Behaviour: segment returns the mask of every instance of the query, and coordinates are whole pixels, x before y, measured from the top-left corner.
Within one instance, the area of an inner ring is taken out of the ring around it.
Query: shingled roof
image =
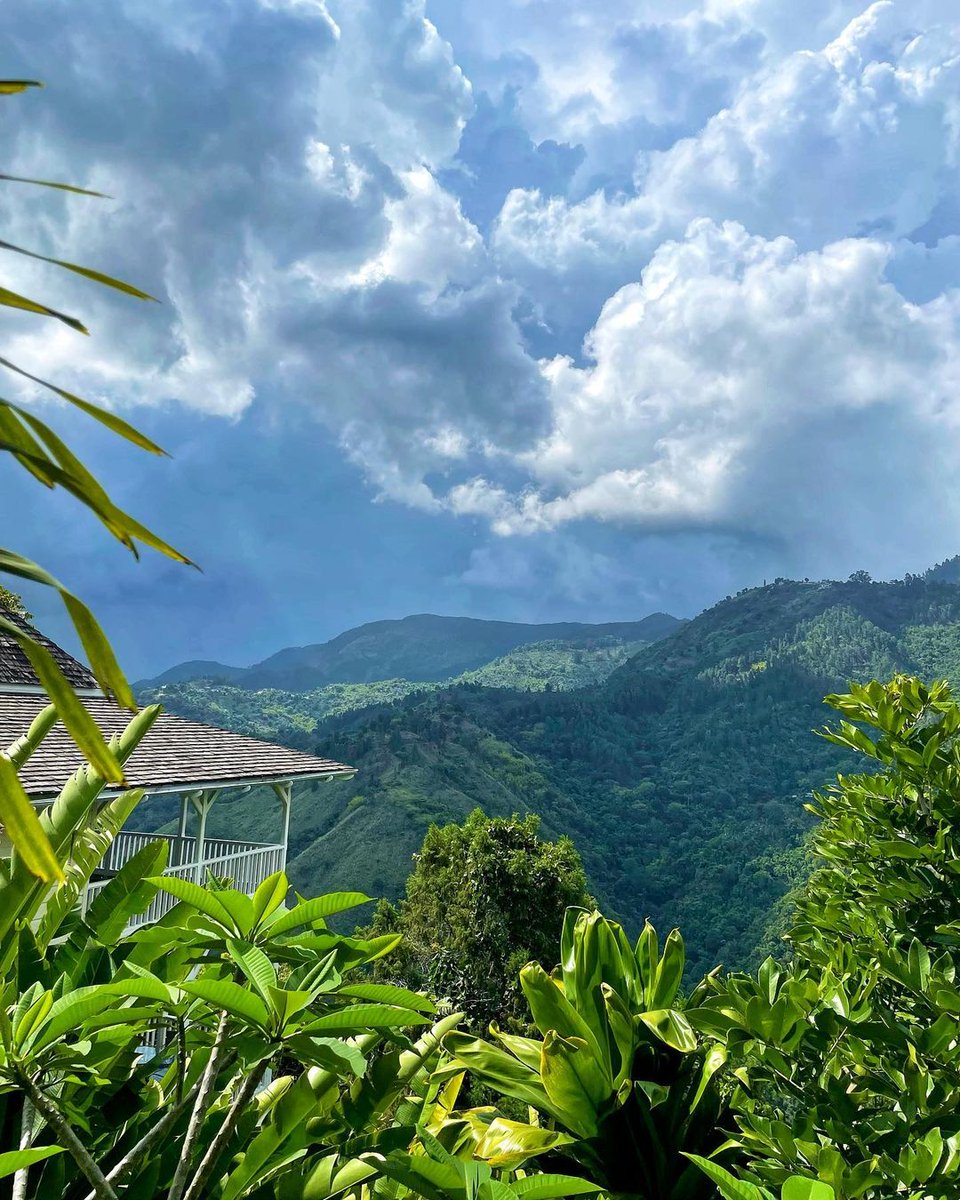
[[[334,761],[265,742],[162,712],[126,765],[127,785],[152,792],[181,791],[317,778],[353,776],[354,769]],[[57,723],[19,773],[27,794],[38,800],[56,796],[68,778],[83,764],[83,757],[61,724]],[[47,701],[41,693],[3,692],[0,684],[0,746],[7,746],[23,734]],[[131,716],[103,697],[84,697],[83,702],[106,737],[123,731]]]
[[[27,620],[7,609],[0,607],[0,614],[6,620],[17,625],[31,635],[33,639],[46,647],[60,667],[67,679],[75,689],[88,690],[97,690],[98,684],[89,669],[48,638],[32,627]],[[28,659],[14,638],[0,628],[0,689],[9,686],[28,686],[39,687],[39,681]]]

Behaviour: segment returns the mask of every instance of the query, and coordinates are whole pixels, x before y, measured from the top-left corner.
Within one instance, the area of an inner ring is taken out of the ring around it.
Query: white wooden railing
[[[116,872],[144,847],[159,840],[169,843],[168,865],[162,874],[192,881],[205,882],[209,876],[228,881],[230,886],[251,895],[263,881],[284,866],[285,847],[277,844],[262,844],[223,839],[206,838],[204,842],[202,860],[197,861],[197,838],[120,831],[101,863],[104,869]],[[158,891],[148,908],[131,921],[129,929],[139,928],[159,920],[177,903],[176,897],[164,891]],[[84,912],[99,892],[109,883],[109,879],[89,883],[83,901]]]

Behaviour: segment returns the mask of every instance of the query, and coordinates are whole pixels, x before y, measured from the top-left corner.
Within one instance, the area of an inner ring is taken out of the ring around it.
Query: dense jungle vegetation
[[[0,878],[0,1170],[17,1200],[57,1196],[103,1200],[552,1200],[589,1194],[640,1200],[946,1200],[960,1195],[960,1028],[957,797],[960,791],[960,709],[947,688],[902,676],[827,698],[837,714],[825,739],[866,766],[815,796],[814,873],[798,892],[787,967],[768,957],[755,974],[713,972],[685,987],[686,946],[676,929],[662,943],[648,922],[635,940],[590,905],[570,843],[541,844],[532,819],[497,822],[475,814],[463,829],[432,830],[398,918],[411,937],[405,953],[401,928],[338,933],[327,922],[368,902],[363,892],[339,892],[291,902],[288,880],[278,872],[248,897],[219,879],[199,884],[163,874],[167,843],[147,844],[83,912],[74,903],[112,836],[140,801],[133,792],[101,804],[105,782],[91,767],[80,771],[40,821],[62,868],[63,885],[40,880],[17,856]],[[554,925],[553,957],[523,964],[506,1024],[479,1028],[449,1001],[465,975],[467,995],[489,997],[514,965],[508,952]],[[382,979],[414,970],[447,947],[455,970],[432,972],[433,995]],[[26,762],[54,724],[52,708],[8,754],[16,770]],[[135,750],[157,713],[145,708],[112,749],[122,763]],[[124,932],[160,888],[177,902],[157,924]]]
[[[276,738],[350,762],[361,769],[351,784],[303,789],[295,806],[289,874],[302,891],[358,885],[392,899],[401,896],[413,856],[431,822],[462,821],[476,806],[495,816],[536,812],[545,837],[571,836],[582,855],[593,895],[634,933],[648,916],[660,928],[680,924],[691,942],[691,970],[747,965],[767,953],[783,922],[782,901],[804,872],[803,838],[811,824],[802,807],[811,790],[850,762],[844,750],[810,735],[824,720],[822,696],[855,678],[888,677],[898,669],[960,681],[960,591],[953,564],[927,574],[888,584],[859,576],[845,582],[777,582],[728,598],[633,657],[598,685],[567,691],[531,691],[457,683],[318,720],[313,730],[287,724]],[[271,695],[192,683],[162,696],[171,710],[249,730],[253,705],[273,703]],[[273,815],[249,800],[224,804],[217,817],[223,826],[269,837]],[[284,696],[310,721],[310,694]]]

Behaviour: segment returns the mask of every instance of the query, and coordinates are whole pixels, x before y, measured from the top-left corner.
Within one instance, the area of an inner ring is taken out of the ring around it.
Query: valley
[[[611,646],[586,650],[598,678],[566,689],[535,678],[536,662],[556,679],[559,650],[524,652],[524,687],[489,685],[516,676],[515,666],[418,687],[409,681],[330,685],[321,692],[257,692],[199,680],[150,693],[175,711],[333,755],[360,768],[350,784],[301,788],[291,830],[290,878],[305,893],[357,885],[374,895],[398,896],[428,824],[462,819],[477,805],[492,815],[536,812],[546,837],[569,833],[583,856],[592,889],[603,907],[636,930],[648,915],[662,931],[678,923],[686,935],[692,970],[748,964],[776,940],[784,898],[807,869],[801,844],[810,822],[802,807],[809,794],[850,763],[844,753],[813,734],[828,716],[822,697],[853,679],[888,678],[897,670],[960,680],[960,585],[933,572],[885,584],[857,576],[846,582],[777,582],[726,599],[610,668]],[[248,796],[220,809],[221,827],[255,838],[276,815]]]

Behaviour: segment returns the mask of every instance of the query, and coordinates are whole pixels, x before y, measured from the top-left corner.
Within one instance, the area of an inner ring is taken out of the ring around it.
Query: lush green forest
[[[609,637],[572,641],[552,640],[523,646],[450,680],[434,683],[389,678],[367,683],[335,683],[301,692],[272,688],[252,689],[214,680],[188,680],[138,689],[144,703],[162,703],[171,711],[207,723],[226,726],[249,735],[283,742],[300,734],[313,732],[326,718],[403,699],[407,696],[449,684],[469,683],[489,687],[527,691],[570,690],[602,681],[648,643]]]
[[[675,631],[682,622],[666,613],[653,613],[640,620],[592,625],[574,622],[532,624],[419,614],[400,619],[373,622],[351,629],[324,643],[286,648],[250,667],[240,668],[209,661],[183,662],[153,679],[140,682],[143,689],[199,679],[233,683],[246,689],[314,690],[336,683],[371,683],[397,678],[420,682],[448,681],[466,672],[482,668],[520,648],[551,641],[571,650],[590,650],[655,641]],[[573,667],[559,671],[562,678],[575,678]]]
[[[281,696],[201,683],[163,690],[170,709],[317,750],[360,768],[354,782],[300,788],[291,833],[290,877],[305,894],[350,884],[393,899],[399,895],[428,824],[463,819],[478,805],[491,815],[536,812],[546,837],[571,836],[583,856],[591,888],[605,908],[635,930],[648,915],[660,928],[680,924],[690,937],[692,968],[748,962],[767,945],[782,918],[777,906],[803,869],[798,847],[811,821],[802,808],[807,795],[845,765],[845,754],[812,733],[824,720],[822,696],[853,679],[886,678],[899,668],[927,677],[960,678],[960,584],[923,576],[886,584],[858,576],[847,582],[776,582],[726,599],[661,641],[642,649],[601,683],[573,690],[522,690],[460,682],[393,698],[404,685],[388,680],[367,692],[347,688]],[[273,806],[249,797],[223,802],[214,813],[214,826],[270,838],[278,818]],[[537,656],[529,648],[522,655],[524,669],[534,670]],[[547,653],[544,669],[555,674],[557,660]]]

